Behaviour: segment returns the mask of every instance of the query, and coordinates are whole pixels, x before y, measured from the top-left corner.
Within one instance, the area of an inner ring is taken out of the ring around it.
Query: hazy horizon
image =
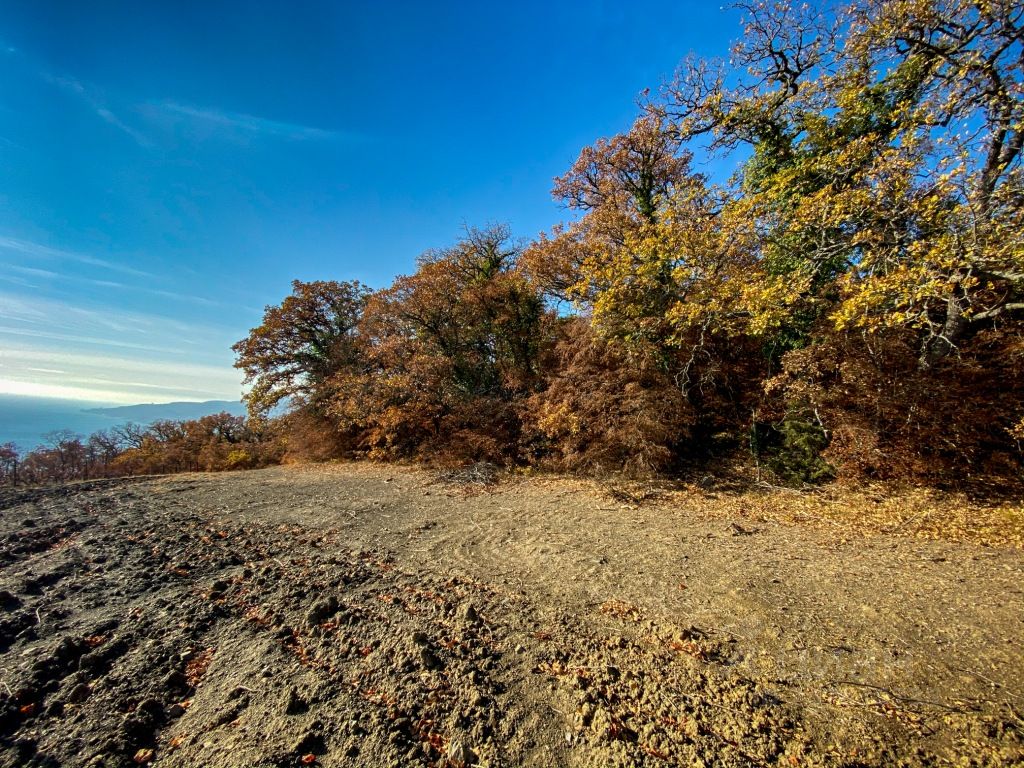
[[[157,418],[175,418],[178,414],[164,410],[162,414],[146,418],[137,414],[129,415],[97,412],[91,409],[121,408],[124,404],[107,402],[76,400],[0,393],[0,444],[12,442],[22,451],[29,451],[42,444],[47,433],[63,430],[68,430],[84,438],[95,432],[132,422],[146,424]],[[210,402],[218,404],[230,403],[236,407],[228,409],[237,413],[243,410],[240,401],[215,400],[211,401],[173,401],[161,403],[136,403],[132,405],[162,410],[162,407],[179,403],[192,403],[199,405]],[[206,408],[205,412],[217,412],[221,407]],[[194,409],[197,414],[205,409]]]

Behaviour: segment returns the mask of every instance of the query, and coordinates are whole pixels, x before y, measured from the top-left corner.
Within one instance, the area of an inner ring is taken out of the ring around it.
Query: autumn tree
[[[688,404],[687,429],[677,435],[660,439],[662,444],[694,447],[692,427],[705,434],[722,430],[722,421],[733,422],[739,412],[749,412],[743,388],[723,363],[724,324],[711,327],[711,315],[731,316],[737,294],[747,296],[753,291],[748,272],[757,255],[750,249],[747,222],[722,216],[728,196],[691,168],[692,157],[671,124],[660,116],[648,115],[638,120],[628,132],[585,148],[568,174],[556,180],[554,195],[581,217],[531,245],[524,256],[525,271],[552,297],[570,300],[589,317],[602,342],[618,345],[619,349],[600,353],[605,361],[593,373],[628,381],[632,372],[613,373],[610,360],[630,369],[657,370]],[[572,359],[580,363],[588,358],[576,355]]]
[[[252,415],[264,415],[287,398],[310,404],[318,398],[326,381],[340,368],[354,363],[357,355],[356,333],[369,291],[357,282],[318,281],[306,283],[295,280],[292,284],[293,292],[278,306],[268,306],[265,310],[262,324],[251,330],[247,337],[232,347],[236,355],[235,366],[245,371],[245,384],[253,385],[245,398]]]
[[[1020,43],[1024,10],[1010,2],[864,0],[830,8],[784,2],[743,4],[746,34],[731,58],[748,72],[739,78],[724,64],[689,60],[653,111],[687,141],[704,141],[712,150],[727,153],[744,146],[749,154],[722,210],[726,231],[745,233],[737,264],[751,290],[714,292],[722,301],[704,301],[674,314],[683,329],[706,328],[762,338],[774,368],[786,371],[770,388],[786,398],[775,419],[813,421],[828,443],[848,425],[858,400],[901,396],[874,411],[915,414],[940,394],[970,382],[974,394],[953,411],[958,441],[921,420],[911,420],[900,450],[938,456],[937,445],[957,445],[948,455],[977,459],[993,447],[1022,407],[1016,388],[1009,389],[1011,408],[1001,416],[985,405],[988,390],[1014,380],[1013,336],[1019,332],[1022,251],[1020,162],[1022,114]],[[846,403],[817,399],[826,358],[838,365]],[[882,457],[893,426],[880,417],[854,430],[870,437]],[[935,372],[913,377],[916,387],[904,387],[912,367]],[[992,431],[967,428],[969,423],[996,419]],[[893,356],[917,348],[910,367]],[[838,343],[847,356],[837,362],[832,355]]]
[[[16,444],[12,442],[8,442],[0,445],[0,482],[6,482],[16,486],[19,480],[19,469],[22,457],[20,452]]]
[[[751,74],[747,81],[728,89],[726,68],[693,61],[686,63],[654,113],[673,122],[679,134],[689,139],[706,137],[713,149],[728,151],[746,143],[754,154],[744,167],[735,205],[759,225],[759,259],[764,273],[790,275],[797,295],[789,298],[795,324],[827,312],[836,328],[910,328],[920,335],[920,362],[925,367],[956,351],[961,340],[996,317],[1021,311],[1021,151],[1024,104],[1019,50],[1024,12],[1013,2],[863,0],[831,9],[785,2],[741,4],[746,14],[745,36],[732,55]]]
[[[544,233],[523,254],[523,267],[541,289],[554,298],[570,301],[588,301],[593,291],[582,273],[583,264],[597,255],[618,253],[632,235],[658,220],[663,201],[679,187],[692,185],[696,179],[690,168],[691,156],[681,148],[678,138],[666,130],[661,118],[646,116],[638,119],[628,132],[598,141],[584,150],[566,174],[555,179],[552,195],[570,211],[582,214],[575,222],[555,227],[550,235]]]
[[[103,475],[108,472],[111,464],[120,452],[128,446],[122,439],[117,430],[113,429],[99,430],[90,435],[87,442],[87,449],[98,465],[99,470]]]
[[[511,403],[532,389],[538,380],[540,356],[547,341],[545,326],[548,315],[541,297],[517,269],[521,251],[504,226],[494,226],[483,229],[471,229],[452,247],[426,253],[418,260],[416,273],[396,279],[392,286],[372,296],[360,328],[369,360],[365,372],[340,371],[334,382],[339,393],[334,410],[343,423],[367,425],[365,441],[374,456],[436,451],[442,443],[464,454],[496,459],[514,452],[517,423]]]

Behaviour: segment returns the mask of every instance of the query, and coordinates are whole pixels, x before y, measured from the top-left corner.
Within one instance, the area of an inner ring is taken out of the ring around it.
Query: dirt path
[[[514,481],[469,497],[414,470],[356,464],[109,482],[7,494],[0,505],[0,766],[119,766],[464,765],[1007,765],[1024,763],[1024,558],[1020,550],[886,535],[846,537],[826,526],[798,526],[751,516],[738,496],[729,516],[677,502],[634,506],[570,481]]]

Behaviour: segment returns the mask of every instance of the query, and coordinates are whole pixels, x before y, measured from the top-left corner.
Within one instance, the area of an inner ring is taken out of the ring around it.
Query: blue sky
[[[357,279],[379,288],[412,269],[417,254],[453,242],[464,224],[509,223],[517,235],[530,238],[565,216],[550,197],[551,178],[565,171],[585,144],[629,128],[641,90],[659,86],[686,54],[722,55],[739,32],[737,12],[704,2],[468,3],[55,2],[7,0],[0,13],[0,392],[124,403],[236,398],[242,389],[229,346],[260,321],[263,306],[282,300],[292,279]]]

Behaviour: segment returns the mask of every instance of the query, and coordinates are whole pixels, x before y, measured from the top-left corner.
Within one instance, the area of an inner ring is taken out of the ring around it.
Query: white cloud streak
[[[195,106],[173,101],[165,101],[159,104],[159,108],[167,114],[206,124],[212,127],[245,134],[261,134],[295,141],[310,140],[332,140],[345,137],[341,132],[287,122],[274,120],[249,114]]]
[[[142,147],[150,147],[151,143],[144,135],[121,120],[104,102],[98,95],[94,87],[88,86],[73,78],[57,76],[43,73],[44,79],[61,89],[71,94],[87,105],[99,118],[126,134]]]
[[[229,345],[221,329],[155,314],[129,311],[111,306],[91,307],[54,299],[0,292],[0,338],[36,338],[41,341],[79,344],[155,353],[161,356],[201,356],[217,355]]]
[[[64,379],[61,383],[30,381],[0,377],[0,394],[4,394],[86,401],[123,405],[137,404],[141,402],[173,402],[188,399],[199,400],[220,399],[235,400],[239,397],[238,393],[205,389],[177,388],[162,386],[144,388],[136,384],[116,384],[109,388],[71,379]]]
[[[241,392],[241,375],[228,365],[181,363],[159,360],[139,359],[117,353],[90,354],[82,351],[43,350],[28,348],[13,348],[6,346],[0,350],[0,393],[128,403],[159,400],[237,398]]]
[[[49,270],[13,265],[6,265],[8,269],[23,274],[49,280],[74,282],[108,288],[122,289],[126,288],[125,284],[119,282],[82,277],[62,274]]]
[[[156,276],[148,272],[85,254],[53,248],[27,240],[0,235],[0,249],[17,253],[28,257],[53,260],[71,261],[137,277],[151,278]]]
[[[17,273],[47,280],[76,283],[133,292],[140,292],[169,299],[178,302],[190,303],[208,307],[224,307],[223,303],[201,296],[122,283],[114,281],[97,279],[59,273],[55,271],[17,265],[6,265],[7,269]],[[7,281],[31,287],[36,287],[23,280],[13,279]]]
[[[66,343],[83,344],[134,350],[172,355],[187,355],[189,351],[143,344],[139,344],[101,337],[67,333],[56,331],[34,330],[4,326],[0,326],[0,336],[14,336]]]

